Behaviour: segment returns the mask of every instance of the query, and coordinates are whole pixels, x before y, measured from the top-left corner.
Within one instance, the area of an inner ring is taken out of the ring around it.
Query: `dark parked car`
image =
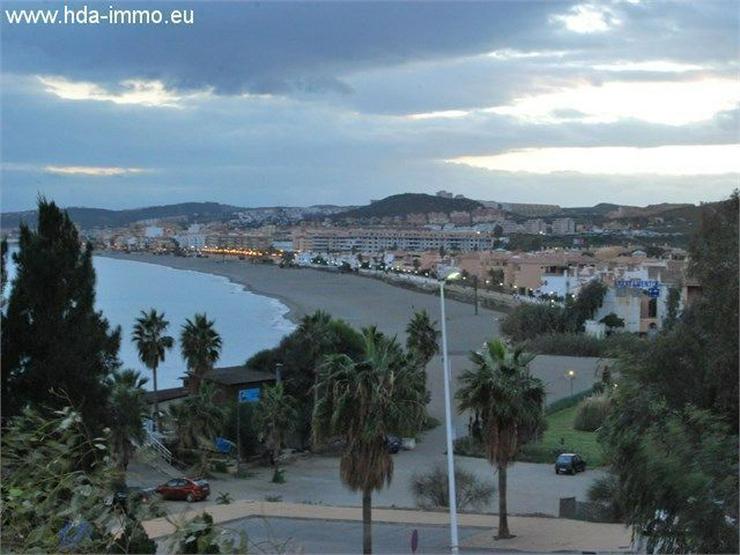
[[[390,435],[386,437],[386,445],[388,450],[390,454],[395,454],[399,452],[402,446],[402,440],[395,436]]]
[[[116,491],[110,500],[113,504],[121,507],[125,511],[127,511],[131,504],[136,502],[145,503],[149,502],[151,497],[154,492],[154,488],[131,487],[125,486]]]
[[[579,455],[572,453],[564,453],[559,455],[555,464],[555,470],[556,474],[560,474],[562,472],[570,474],[574,474],[585,471],[586,467],[586,463]]]
[[[179,478],[173,479],[157,487],[155,491],[162,496],[163,499],[180,500],[185,500],[189,502],[204,500],[210,495],[210,488],[208,482],[203,479]]]

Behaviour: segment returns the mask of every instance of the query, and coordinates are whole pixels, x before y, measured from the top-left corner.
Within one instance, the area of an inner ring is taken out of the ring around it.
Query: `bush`
[[[619,358],[623,356],[636,354],[642,352],[646,347],[648,340],[632,333],[626,332],[621,332],[617,333],[613,333],[604,339],[604,343],[601,357]]]
[[[411,492],[415,497],[417,505],[424,509],[432,509],[449,507],[449,495],[447,469],[440,465],[427,472],[413,475],[411,486]],[[472,473],[461,468],[455,468],[456,499],[457,508],[462,512],[468,507],[478,510],[484,509],[490,502],[495,490],[494,484],[479,479]]]
[[[533,353],[540,354],[571,356],[605,357],[614,358],[638,352],[644,347],[646,340],[634,334],[626,332],[613,333],[605,338],[599,338],[579,333],[567,332],[569,333],[552,333],[540,335],[529,340],[526,344],[526,350]]]
[[[485,452],[483,444],[478,440],[472,436],[465,436],[454,440],[454,454],[461,456],[466,456],[480,458],[485,458]]]
[[[586,390],[570,396],[562,398],[548,405],[545,410],[545,414],[549,415],[574,406],[589,396],[593,395],[594,391],[590,390]]]
[[[525,303],[516,307],[506,316],[501,325],[502,332],[515,342],[521,342],[532,339],[540,335],[547,334],[562,333],[567,330],[568,322],[568,316],[566,310],[562,307],[545,304],[529,304]]]
[[[553,334],[545,334],[534,338],[527,342],[526,346],[526,350],[530,352],[540,354],[570,356],[597,357],[602,356],[605,340],[584,334],[574,333],[557,333]]]
[[[587,495],[590,501],[598,506],[605,517],[610,520],[616,522],[622,521],[625,517],[626,510],[624,501],[620,492],[617,477],[611,473],[594,481],[589,488]]]
[[[608,415],[610,407],[610,399],[606,394],[589,396],[580,403],[576,417],[574,421],[574,429],[582,431],[594,432],[602,426]]]

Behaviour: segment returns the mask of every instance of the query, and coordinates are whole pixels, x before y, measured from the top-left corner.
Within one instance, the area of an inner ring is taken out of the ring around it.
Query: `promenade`
[[[630,532],[624,525],[587,522],[556,518],[521,516],[509,516],[509,526],[516,537],[506,540],[495,540],[497,516],[488,514],[474,514],[469,513],[459,515],[459,527],[479,529],[461,540],[461,548],[508,550],[535,552],[589,551],[600,552],[626,552],[630,543]],[[362,511],[360,507],[335,507],[293,503],[240,500],[228,505],[213,505],[206,507],[188,505],[179,513],[173,514],[169,519],[161,518],[143,522],[144,528],[150,537],[161,540],[176,531],[170,520],[185,521],[205,510],[213,517],[215,523],[227,525],[245,519],[256,518],[307,519],[313,521],[345,521],[358,522],[362,520]],[[403,524],[421,527],[450,525],[447,512],[389,509],[373,509],[373,524]],[[278,535],[277,540],[283,539]]]

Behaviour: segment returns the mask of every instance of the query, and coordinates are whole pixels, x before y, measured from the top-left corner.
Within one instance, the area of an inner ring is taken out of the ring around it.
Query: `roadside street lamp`
[[[573,389],[574,387],[574,381],[576,376],[576,372],[572,369],[567,371],[566,376],[569,379],[570,383],[570,396],[572,397],[574,393]]]
[[[451,553],[456,555],[458,551],[458,530],[456,500],[456,493],[454,469],[454,451],[452,435],[451,393],[450,388],[451,375],[447,345],[446,319],[444,289],[446,282],[461,277],[459,272],[454,271],[439,279],[442,341],[443,368],[446,434],[448,483],[449,499],[450,523]]]

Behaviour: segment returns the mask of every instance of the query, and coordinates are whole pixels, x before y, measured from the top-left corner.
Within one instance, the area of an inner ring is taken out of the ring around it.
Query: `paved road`
[[[270,483],[271,469],[255,469],[252,478],[238,480],[227,476],[211,480],[213,496],[207,503],[212,504],[220,491],[229,492],[234,499],[263,500],[267,498],[277,498],[291,502],[341,506],[358,506],[361,502],[360,496],[344,487],[339,478],[339,462],[337,457],[314,456],[297,459],[286,467],[286,484]],[[515,463],[508,471],[508,508],[512,514],[540,514],[557,515],[560,497],[576,497],[584,501],[588,489],[595,479],[603,475],[601,470],[589,470],[575,476],[556,476],[551,464]],[[445,433],[443,425],[423,435],[415,450],[402,452],[394,456],[394,476],[392,484],[374,496],[374,506],[413,508],[416,504],[409,485],[414,474],[445,463]],[[546,381],[549,402],[570,394],[570,382],[564,377],[566,368],[576,369],[575,392],[587,388],[593,383],[597,359],[547,356],[536,358],[531,367],[533,373]],[[429,411],[433,415],[443,420],[443,401],[441,381],[432,379],[435,374],[441,375],[441,363],[434,362],[429,366],[430,377],[428,381],[432,395]],[[456,456],[456,464],[495,484],[497,479],[493,469],[485,460]],[[128,480],[130,485],[150,486],[162,481],[165,477],[140,465],[132,465]],[[452,361],[453,375],[457,375],[467,367],[467,357],[456,355]],[[467,415],[456,415],[455,420],[458,435],[466,433]],[[497,510],[497,498],[494,494],[491,504],[482,510],[493,512]],[[176,510],[178,502],[169,502],[170,507]]]

